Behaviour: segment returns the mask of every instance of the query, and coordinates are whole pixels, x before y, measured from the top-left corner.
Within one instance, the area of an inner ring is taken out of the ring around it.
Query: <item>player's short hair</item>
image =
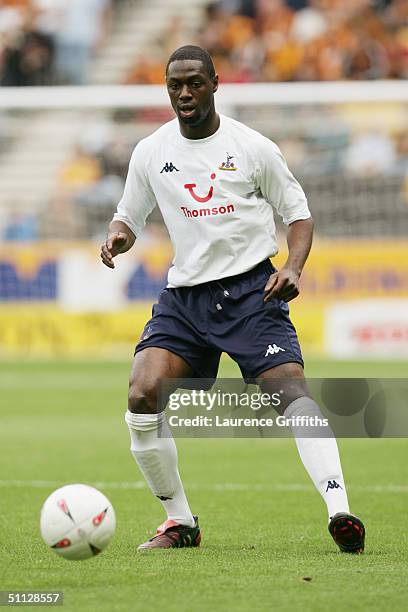
[[[166,76],[168,71],[169,65],[173,62],[177,60],[197,60],[201,61],[204,67],[210,78],[214,78],[216,73],[215,72],[215,68],[211,57],[208,51],[198,46],[192,45],[186,45],[179,48],[173,52],[170,56],[166,66]]]

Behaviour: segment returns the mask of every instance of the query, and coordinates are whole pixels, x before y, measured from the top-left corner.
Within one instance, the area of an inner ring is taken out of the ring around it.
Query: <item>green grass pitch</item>
[[[0,362],[0,526],[0,590],[63,590],[65,610],[94,611],[186,611],[340,610],[405,610],[408,598],[408,440],[339,440],[352,510],[364,519],[367,530],[366,553],[361,556],[340,555],[328,533],[325,505],[312,486],[300,462],[293,440],[178,440],[180,468],[193,511],[199,514],[203,537],[201,548],[135,555],[136,545],[149,537],[164,519],[161,505],[144,486],[129,451],[128,432],[123,420],[129,363],[84,362],[22,363]],[[58,486],[73,482],[95,484],[110,498],[116,510],[118,525],[113,542],[101,556],[82,562],[67,562],[46,548],[39,535],[39,511],[46,496]],[[361,376],[406,377],[408,368],[403,363],[342,363],[309,361],[307,371],[309,376]],[[238,375],[233,362],[225,361],[221,370],[224,376]]]

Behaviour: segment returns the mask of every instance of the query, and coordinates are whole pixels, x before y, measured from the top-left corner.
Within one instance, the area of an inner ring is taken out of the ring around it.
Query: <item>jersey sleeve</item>
[[[147,217],[154,208],[157,202],[149,182],[145,166],[146,160],[146,156],[141,142],[136,147],[131,157],[123,195],[117,207],[117,211],[114,215],[113,220],[118,220],[124,222],[132,231],[137,238],[145,225]]]
[[[277,145],[272,141],[264,137],[257,148],[257,156],[258,158],[256,180],[257,186],[266,200],[275,208],[282,218],[284,223],[288,225],[295,221],[303,219],[309,219],[311,215],[305,194],[302,188],[287,166],[286,161]]]

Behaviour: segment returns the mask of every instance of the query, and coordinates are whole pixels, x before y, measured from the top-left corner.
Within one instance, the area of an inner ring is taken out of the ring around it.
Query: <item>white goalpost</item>
[[[281,105],[305,105],[394,102],[408,103],[408,82],[402,81],[379,80],[375,81],[360,81],[264,83],[222,84],[217,95],[218,103],[229,108],[246,106]],[[74,87],[70,86],[52,87],[14,87],[2,88],[0,95],[0,108],[5,110],[16,109],[65,109],[146,107],[159,108],[168,105],[168,98],[164,85],[113,85],[111,86],[96,86]]]

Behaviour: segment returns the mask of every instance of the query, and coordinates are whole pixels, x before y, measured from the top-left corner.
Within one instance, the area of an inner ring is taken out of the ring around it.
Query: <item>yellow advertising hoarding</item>
[[[125,305],[115,310],[92,312],[68,312],[58,300],[60,259],[69,246],[42,244],[24,245],[0,250],[0,354],[5,355],[16,353],[31,355],[130,355],[151,312],[151,306],[164,282],[171,256],[170,244],[159,241],[153,247],[151,242],[140,246],[122,290],[127,296]],[[291,303],[291,313],[305,353],[322,353],[324,346],[324,324],[326,309],[332,304],[355,299],[399,298],[408,297],[408,242],[368,241],[333,241],[328,242],[316,241],[301,280],[301,296]],[[97,249],[93,244],[75,245],[76,252],[82,252],[99,266]],[[278,267],[285,261],[285,248],[272,262]]]

